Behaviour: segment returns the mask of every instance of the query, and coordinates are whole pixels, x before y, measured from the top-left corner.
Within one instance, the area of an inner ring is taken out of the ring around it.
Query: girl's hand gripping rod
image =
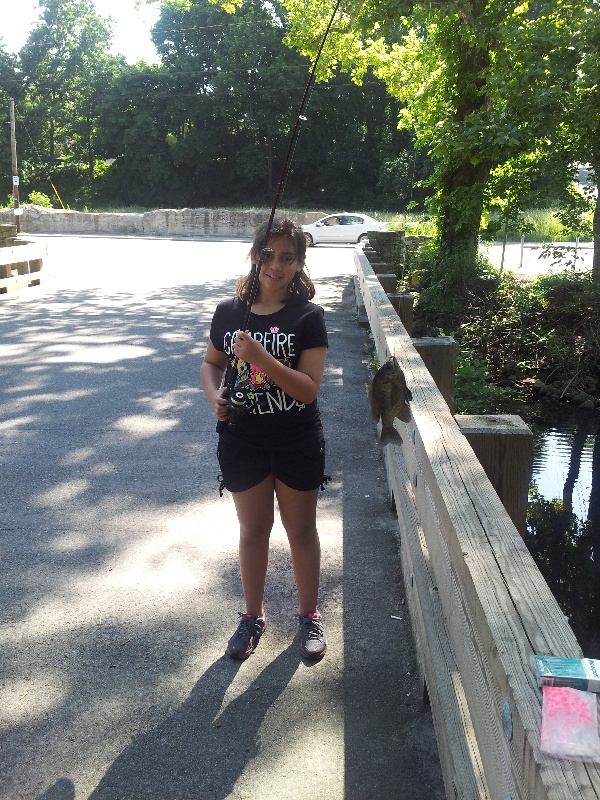
[[[236,380],[238,359],[235,355],[225,374],[223,384],[225,391],[222,397],[227,397],[230,415],[228,420],[218,422],[216,428],[217,433],[221,433],[227,426],[231,427],[235,425],[236,417],[250,410],[246,393],[242,391],[232,391]],[[249,296],[241,330],[246,331],[249,325],[249,317],[258,292],[259,284],[259,274],[266,255],[272,252],[271,248],[263,248],[255,272],[252,282]],[[272,223],[273,215],[269,221],[266,240],[268,241],[268,234]]]
[[[300,104],[276,191],[265,234],[265,245],[269,241],[272,224],[283,188],[298,135],[301,122],[306,120],[304,113],[310,94],[319,61],[325,44],[341,2],[337,0],[322,39]],[[248,399],[244,392],[232,392],[236,380],[238,359],[235,355],[224,376],[224,385],[229,402],[230,418],[226,421],[218,421],[216,429],[220,434],[228,424],[232,428],[235,424],[235,418],[248,410]],[[273,252],[270,248],[264,247],[261,252],[251,287],[242,329],[247,331],[252,306],[257,298],[259,284],[259,274],[266,254]]]

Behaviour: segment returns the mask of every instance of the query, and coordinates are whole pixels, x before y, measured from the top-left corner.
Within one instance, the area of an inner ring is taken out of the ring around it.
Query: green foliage
[[[35,205],[48,208],[52,208],[53,206],[51,199],[45,194],[41,192],[37,191],[31,191],[28,196],[28,202]]]
[[[428,203],[437,217],[440,255],[475,260],[482,212],[494,208],[501,217],[499,226],[488,235],[520,225],[521,210],[532,202],[534,183],[544,181],[553,199],[571,183],[573,165],[580,161],[600,168],[599,27],[598,0],[550,0],[542,5],[500,0],[477,3],[398,3],[368,1],[349,5],[339,12],[333,36],[325,48],[320,77],[327,80],[340,64],[360,83],[369,66],[403,104],[400,124],[413,131],[417,145],[435,158],[434,171],[429,182],[434,191]],[[284,0],[293,26],[288,38],[301,52],[316,55],[326,16],[317,0]],[[391,182],[403,180],[403,159],[386,164],[381,180],[384,190]],[[586,108],[586,121],[581,119],[581,101]]]
[[[597,377],[600,373],[600,292],[595,288],[590,273],[564,273],[542,276],[530,283],[521,283],[511,273],[501,275],[494,292],[474,294],[466,307],[456,335],[463,349],[486,364],[495,383],[500,386],[525,385],[527,380],[539,379],[555,387],[557,397],[569,397],[581,392],[596,392],[599,384]]]
[[[454,328],[463,317],[464,310],[475,292],[484,291],[494,287],[494,277],[492,269],[485,257],[481,255],[471,258],[459,253],[447,255],[441,255],[439,245],[435,240],[423,246],[410,269],[412,273],[417,272],[426,276],[424,284],[418,298],[418,314],[424,316],[437,327]]]
[[[429,214],[397,214],[388,216],[389,226],[389,230],[404,230],[407,236],[425,236],[437,238],[437,230],[435,221]]]
[[[398,153],[382,162],[379,169],[378,187],[381,191],[378,198],[383,208],[402,208],[421,207],[431,193],[426,184],[432,170],[432,161],[420,152],[411,147]]]
[[[484,362],[472,356],[469,352],[458,347],[455,382],[455,396],[456,412],[464,414],[478,414],[491,413],[499,406],[501,401],[511,395],[507,388],[498,387],[492,381]]]
[[[24,173],[28,171],[29,182],[38,186],[66,168],[88,166],[87,179],[92,181],[94,162],[97,156],[97,128],[100,102],[122,61],[108,53],[111,37],[110,25],[96,14],[91,0],[40,0],[40,19],[33,29],[19,55],[19,73],[25,90],[17,106],[17,122],[19,145],[19,161]]]
[[[124,68],[107,90],[99,123],[98,143],[105,156],[117,159],[102,182],[98,202],[200,206],[271,205],[309,68],[307,59],[290,50],[283,42],[288,22],[281,6],[249,0],[233,18],[224,9],[205,0],[163,2],[153,38],[163,63],[160,69],[139,65]],[[336,76],[329,85],[314,87],[294,151],[282,201],[291,206],[363,209],[383,203],[377,181],[381,164],[402,150],[412,154],[411,135],[397,130],[399,103],[386,94],[384,83],[371,75],[363,87]],[[391,207],[406,207],[411,200],[411,187],[404,187],[405,195],[389,201]]]
[[[278,3],[250,0],[235,18],[207,0],[161,0],[161,16],[152,35],[163,62],[160,68],[141,63],[131,67],[109,53],[111,26],[95,13],[92,0],[41,0],[39,19],[17,60],[0,53],[0,97],[17,97],[17,134],[22,182],[50,195],[50,180],[58,186],[65,204],[75,207],[96,205],[193,206],[271,205],[310,64],[283,43],[289,24],[285,10]],[[293,156],[282,202],[292,206],[362,209],[375,207],[406,208],[412,202],[421,203],[427,191],[413,185],[430,174],[428,157],[414,151],[411,134],[396,127],[401,104],[387,93],[384,82],[369,72],[362,87],[337,74],[329,85],[314,86]],[[382,166],[403,154],[412,168],[401,185],[388,181],[383,192],[379,182]],[[10,143],[0,138],[0,178],[10,182]],[[111,163],[102,174],[97,166],[106,160]]]
[[[457,408],[464,413],[493,413],[503,409],[526,415],[527,408],[516,405],[531,396],[534,386],[541,385],[545,393],[556,399],[572,399],[581,404],[589,395],[597,396],[600,392],[600,293],[591,274],[568,272],[544,275],[529,283],[520,282],[512,273],[481,272],[460,294],[439,276],[420,293],[415,311],[415,324],[432,336],[438,328],[453,329],[458,348],[456,384]]]
[[[377,372],[381,366],[378,355],[376,350],[373,350],[369,363],[369,367],[373,372]]]
[[[497,241],[503,239],[505,233],[507,242],[519,242],[523,236],[525,242],[547,243],[556,242],[574,242],[576,235],[581,242],[591,241],[592,213],[587,207],[581,211],[577,212],[574,220],[572,208],[529,208],[522,210],[508,220],[495,209],[485,216],[480,234],[483,241]]]

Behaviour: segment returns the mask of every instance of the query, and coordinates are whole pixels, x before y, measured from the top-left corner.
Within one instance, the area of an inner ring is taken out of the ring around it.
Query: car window
[[[362,217],[356,216],[348,216],[344,218],[344,224],[358,225],[362,225],[364,221]]]

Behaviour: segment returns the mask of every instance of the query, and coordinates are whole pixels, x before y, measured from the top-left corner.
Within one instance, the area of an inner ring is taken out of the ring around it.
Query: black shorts
[[[221,492],[223,487],[232,492],[241,492],[255,487],[271,474],[291,489],[301,491],[310,491],[322,487],[329,478],[324,474],[325,460],[325,443],[322,429],[312,430],[293,442],[250,442],[240,438],[226,428],[219,436],[217,455],[221,471]]]

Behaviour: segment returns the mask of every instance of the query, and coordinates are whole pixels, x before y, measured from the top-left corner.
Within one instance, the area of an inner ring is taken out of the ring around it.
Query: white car
[[[339,212],[322,218],[314,223],[301,226],[306,238],[307,246],[312,246],[321,243],[361,243],[368,239],[368,231],[387,231],[387,223],[380,222],[366,215],[346,212]]]

